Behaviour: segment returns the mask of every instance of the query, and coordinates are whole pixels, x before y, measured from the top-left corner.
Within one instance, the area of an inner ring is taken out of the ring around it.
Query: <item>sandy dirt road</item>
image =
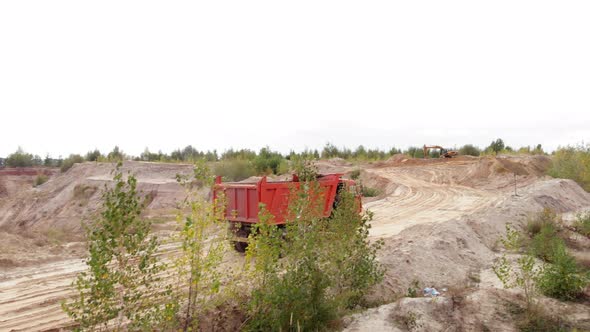
[[[407,228],[421,223],[443,222],[449,220],[484,209],[502,200],[506,195],[504,191],[487,189],[477,189],[457,184],[447,183],[437,183],[440,177],[453,165],[451,164],[432,166],[426,173],[424,167],[396,167],[369,169],[367,171],[389,181],[388,188],[391,192],[382,199],[368,203],[364,207],[374,213],[370,235],[379,238],[395,235]]]

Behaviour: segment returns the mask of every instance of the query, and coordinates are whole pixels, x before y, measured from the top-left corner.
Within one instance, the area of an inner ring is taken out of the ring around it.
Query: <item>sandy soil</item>
[[[373,300],[389,304],[346,318],[348,331],[389,331],[400,329],[398,313],[419,313],[420,330],[454,330],[457,326],[467,331],[479,331],[485,323],[497,321],[496,327],[510,330],[512,322],[495,311],[504,296],[490,272],[491,263],[497,254],[494,250],[498,238],[502,235],[506,222],[517,222],[546,205],[562,212],[574,211],[590,205],[590,196],[571,181],[548,179],[542,175],[547,163],[546,158],[460,158],[452,160],[415,161],[398,157],[382,163],[354,165],[338,160],[320,163],[322,171],[348,172],[357,167],[363,168],[362,183],[378,187],[382,192],[379,197],[367,200],[363,206],[375,213],[370,235],[375,239],[384,239],[384,247],[378,257],[386,269],[385,281],[375,288]],[[51,330],[67,325],[67,319],[58,305],[70,292],[69,287],[76,273],[84,269],[83,260],[74,257],[68,259],[26,266],[0,265],[0,331]],[[96,193],[91,194],[86,205],[78,209],[73,194],[76,185],[108,182],[107,166],[100,169],[81,164],[68,178],[66,174],[47,183],[46,191],[37,196],[37,204],[29,202],[25,193],[21,198],[28,214],[18,213],[15,203],[7,204],[9,213],[21,223],[35,229],[45,222],[60,225],[58,221],[43,219],[37,208],[46,209],[48,217],[56,211],[62,223],[74,223],[95,207]],[[165,217],[176,198],[184,193],[170,180],[183,166],[139,163],[128,165],[129,169],[138,170],[140,183],[156,195],[151,207],[155,216]],[[455,292],[435,303],[427,298],[398,300],[414,279],[421,285],[434,285],[439,288],[462,289],[477,279],[481,289],[459,296]],[[569,307],[583,320],[585,305]],[[8,224],[12,219],[3,214],[0,223]],[[519,196],[513,196],[515,173]],[[448,323],[436,325],[427,323],[445,319]]]

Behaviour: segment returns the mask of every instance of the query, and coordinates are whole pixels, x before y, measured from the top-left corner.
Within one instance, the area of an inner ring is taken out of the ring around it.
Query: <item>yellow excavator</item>
[[[424,145],[423,150],[424,154],[424,158],[429,158],[429,153],[430,149],[436,149],[440,150],[440,158],[452,158],[457,156],[458,155],[458,151],[446,149],[440,146],[428,146]]]

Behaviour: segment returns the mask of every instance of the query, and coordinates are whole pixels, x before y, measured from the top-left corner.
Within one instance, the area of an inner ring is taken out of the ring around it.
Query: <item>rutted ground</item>
[[[548,159],[544,157],[502,158],[461,158],[449,161],[439,160],[423,161],[407,160],[395,156],[391,161],[360,166],[365,171],[361,177],[365,184],[377,185],[382,192],[381,196],[366,203],[365,207],[375,213],[370,236],[386,241],[379,258],[387,269],[385,281],[376,287],[375,298],[384,302],[400,296],[413,279],[442,288],[463,285],[474,274],[480,277],[482,285],[494,291],[477,291],[464,302],[491,307],[490,301],[498,298],[488,269],[495,255],[492,249],[496,240],[502,233],[506,222],[521,218],[543,206],[550,206],[563,213],[590,205],[590,196],[571,181],[546,179],[542,175]],[[0,267],[0,330],[47,330],[68,324],[67,318],[61,311],[58,303],[70,294],[69,286],[76,273],[84,268],[83,260],[75,258],[21,267]],[[62,205],[51,203],[50,194],[41,191],[37,196],[49,200],[35,203],[22,202],[32,218],[20,218],[27,224],[42,225],[45,221],[42,213],[35,213],[35,206],[58,212],[79,221],[82,211],[66,199],[67,195],[59,196],[59,187],[70,191],[70,197],[79,183],[107,182],[108,174],[86,165],[74,171],[78,183],[69,183],[65,173],[56,181],[45,184],[46,190],[63,199]],[[161,216],[182,193],[171,181],[178,170],[171,166],[154,164],[150,166],[131,164],[130,169],[140,169],[140,184],[155,194],[153,203],[154,211],[162,211]],[[423,299],[413,299],[387,305],[350,318],[348,329],[359,331],[378,328],[393,329],[392,312],[402,312],[411,308],[422,311],[424,317],[434,317],[433,307]],[[465,330],[479,330],[484,320],[498,320],[497,315],[488,311],[460,311],[471,318],[451,322],[463,326]],[[322,162],[322,171],[351,171],[353,166],[340,161]],[[457,313],[452,300],[443,299],[434,309],[442,306],[444,312]],[[87,208],[95,208],[98,193],[88,198]],[[513,196],[515,173],[519,196]],[[583,312],[584,308],[572,307],[568,309]],[[511,326],[506,322],[504,326],[500,319],[499,327]],[[6,224],[10,218],[1,218]]]
[[[364,205],[375,212],[372,235],[384,239],[384,247],[378,256],[386,269],[384,281],[376,287],[373,297],[375,301],[390,303],[346,318],[347,331],[403,331],[409,329],[402,322],[410,323],[413,331],[515,331],[513,318],[507,313],[506,303],[518,301],[517,291],[504,291],[491,269],[494,260],[497,256],[497,241],[503,235],[506,222],[522,227],[528,216],[547,206],[561,213],[590,208],[590,195],[571,180],[552,179],[542,176],[545,160],[529,158],[524,160],[456,161],[437,162],[427,167],[400,163],[367,170],[371,174],[391,181],[383,188],[387,193],[382,199]],[[590,329],[590,303],[564,303],[545,298],[542,305],[567,321]],[[415,280],[420,287],[430,286],[449,290],[437,299],[404,297],[408,289]],[[517,195],[514,195],[514,173],[517,173]]]

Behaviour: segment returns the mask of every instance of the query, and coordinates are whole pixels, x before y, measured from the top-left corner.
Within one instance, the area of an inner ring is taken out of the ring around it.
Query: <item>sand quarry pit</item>
[[[547,206],[563,214],[590,208],[590,195],[572,181],[546,177],[544,173],[550,162],[549,158],[541,156],[482,158],[461,157],[453,159],[412,160],[398,155],[387,161],[354,165],[341,160],[321,161],[319,165],[322,172],[347,172],[361,168],[361,181],[366,185],[379,188],[379,197],[366,199],[364,207],[374,212],[370,237],[385,241],[378,257],[386,269],[385,281],[375,287],[371,300],[382,305],[345,318],[345,331],[383,331],[408,330],[398,324],[400,315],[415,313],[417,318],[417,331],[480,331],[487,327],[490,331],[514,331],[512,319],[501,308],[506,299],[518,299],[518,292],[502,290],[491,270],[492,261],[500,254],[496,251],[497,241],[503,234],[506,222],[522,226],[529,215]],[[68,173],[53,175],[50,181],[37,188],[25,188],[0,199],[0,245],[4,246],[0,252],[0,331],[53,330],[68,326],[69,322],[58,303],[71,294],[70,285],[76,273],[85,269],[80,233],[80,221],[92,217],[99,207],[101,186],[108,185],[113,165],[86,163],[74,166]],[[191,172],[191,165],[141,163],[125,163],[125,169],[137,174],[140,189],[153,196],[147,212],[150,217],[165,220],[173,219],[175,202],[183,197],[184,190],[174,182],[175,174]],[[561,304],[548,299],[546,304],[578,323],[590,322],[590,305],[586,303]],[[404,293],[413,282],[449,290],[434,301],[428,298],[405,298]],[[62,237],[54,241],[47,240],[48,230],[56,232]]]

